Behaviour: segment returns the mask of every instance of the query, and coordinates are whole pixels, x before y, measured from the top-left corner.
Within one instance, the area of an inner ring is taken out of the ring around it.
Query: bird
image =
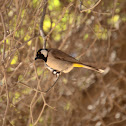
[[[62,51],[54,48],[49,48],[51,49],[40,49],[38,50],[36,55],[35,60],[40,59],[44,60],[45,63],[47,68],[54,74],[57,74],[55,75],[59,76],[59,74],[64,73],[68,73],[76,67],[80,68],[84,68],[92,70],[97,72],[102,73],[105,71],[101,69],[99,69],[97,68],[92,66],[81,63],[81,62],[73,57]]]

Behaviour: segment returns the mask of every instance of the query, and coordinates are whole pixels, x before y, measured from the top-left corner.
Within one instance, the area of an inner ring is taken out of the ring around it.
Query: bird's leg
[[[51,88],[55,86],[56,83],[59,78],[59,77],[61,74],[62,73],[58,71],[51,68],[46,64],[45,64],[48,69],[52,72],[52,74],[56,75],[57,78],[53,84],[54,85],[52,85],[45,91],[44,92],[46,93],[51,90]]]
[[[52,73],[52,74],[56,75],[56,77],[61,74],[59,71],[53,69],[46,64],[45,64],[47,69],[49,69]]]
[[[61,74],[61,72],[57,72],[56,77],[60,76]]]
[[[52,72],[55,76],[56,74],[56,77],[60,75],[62,73],[58,72],[60,71],[54,70]]]
[[[57,81],[59,78],[60,74],[56,74],[57,79],[55,81],[53,84],[54,85],[52,85],[44,92],[46,93],[52,89],[55,85]]]
[[[58,71],[54,70],[53,69],[52,74],[56,75],[58,73],[56,72]]]

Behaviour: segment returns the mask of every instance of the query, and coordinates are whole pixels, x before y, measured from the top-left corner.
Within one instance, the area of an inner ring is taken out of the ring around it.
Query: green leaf
[[[83,40],[86,40],[89,36],[86,32],[86,34],[84,36]]]
[[[24,37],[24,41],[26,41],[30,39],[30,36],[28,34]],[[27,44],[30,46],[32,41],[30,40]]]
[[[42,116],[39,120],[40,123],[42,123],[44,119],[43,118]]]
[[[16,64],[18,59],[18,58],[17,54],[16,56],[14,56],[11,62],[11,65]]]
[[[116,23],[119,19],[121,17],[119,15],[116,15],[112,18],[112,22]]]
[[[18,77],[18,81],[24,80],[23,79],[23,75],[19,75]]]
[[[68,111],[69,110],[71,105],[69,101],[64,108],[64,110]]]
[[[43,71],[42,68],[43,67],[37,67],[37,72],[39,76],[41,75]]]
[[[49,5],[48,6],[49,10],[60,9],[60,5],[61,5],[59,0],[50,0],[48,1]]]
[[[51,22],[49,17],[47,16],[45,16],[43,27],[44,31],[48,32],[51,26]]]
[[[18,99],[20,97],[20,93],[18,92],[16,92],[15,95],[15,99]]]

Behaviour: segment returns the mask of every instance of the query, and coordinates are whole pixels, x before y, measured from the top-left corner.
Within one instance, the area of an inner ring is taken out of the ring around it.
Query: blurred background
[[[3,126],[76,126],[126,126],[126,1],[124,0],[66,0],[48,0],[48,2],[44,24],[44,30],[47,37],[47,47],[60,49],[81,61],[81,62],[86,63],[105,70],[104,74],[100,74],[89,70],[76,68],[67,74],[62,74],[54,88],[46,94],[41,93],[36,91],[39,90],[43,91],[53,84],[56,78],[53,74],[44,67],[44,62],[40,60],[36,61],[34,60],[37,50],[43,47],[43,40],[39,33],[39,26],[43,8],[45,4],[43,0],[1,0],[0,3],[0,125]]]

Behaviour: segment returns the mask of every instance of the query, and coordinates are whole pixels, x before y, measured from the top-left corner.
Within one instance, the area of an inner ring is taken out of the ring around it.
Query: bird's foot
[[[59,71],[53,70],[52,72],[55,76],[56,75],[57,78],[61,73]]]

